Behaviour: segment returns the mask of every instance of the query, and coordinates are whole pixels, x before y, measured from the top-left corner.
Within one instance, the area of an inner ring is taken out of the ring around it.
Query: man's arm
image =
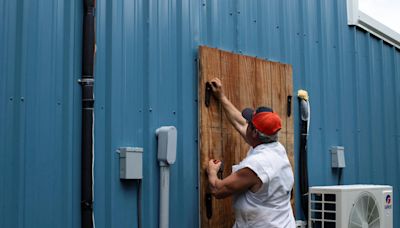
[[[214,96],[221,102],[222,106],[227,117],[230,122],[237,131],[245,138],[247,126],[247,121],[242,117],[241,113],[229,100],[225,95],[223,92],[221,80],[217,78],[215,78],[211,80],[211,84]]]
[[[237,193],[243,192],[249,189],[254,192],[258,190],[262,186],[262,182],[255,172],[248,168],[243,168],[238,171],[233,173],[224,179],[222,180],[218,179],[217,174],[222,162],[215,160],[211,159],[208,164],[207,170],[209,185],[210,190],[212,195],[219,199],[224,198]]]
[[[258,177],[251,169],[247,168],[243,168],[238,171],[233,173],[224,179],[222,180],[218,179],[217,175],[210,174],[208,175],[209,185],[212,194],[218,199],[226,198],[226,197],[249,190],[253,190],[254,189],[258,190],[262,185],[261,181]]]

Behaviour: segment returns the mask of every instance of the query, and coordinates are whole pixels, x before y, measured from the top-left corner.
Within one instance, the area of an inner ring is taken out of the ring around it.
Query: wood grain
[[[201,46],[199,50],[199,122],[200,184],[200,205],[201,227],[232,227],[234,220],[234,214],[231,197],[222,200],[212,199],[213,213],[211,220],[206,217],[205,195],[208,191],[208,184],[206,170],[209,159],[213,158],[225,161],[223,177],[230,175],[232,165],[239,163],[247,154],[249,147],[240,135],[229,123],[219,103],[213,97],[208,108],[204,105],[205,91],[205,83],[215,77],[220,78],[223,84],[224,92],[230,101],[240,110],[248,107],[255,108],[259,106],[268,106],[273,108],[275,112],[279,114],[282,119],[282,129],[280,133],[280,141],[286,148],[293,168],[294,168],[293,139],[293,114],[287,117],[287,96],[292,94],[292,69],[290,65],[267,61],[252,57],[235,54],[209,47]]]

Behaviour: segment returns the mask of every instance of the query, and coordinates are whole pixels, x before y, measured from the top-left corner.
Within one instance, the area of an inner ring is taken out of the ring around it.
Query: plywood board
[[[208,219],[206,208],[206,196],[208,192],[208,184],[206,170],[209,159],[213,158],[225,161],[224,172],[225,177],[230,174],[232,165],[239,163],[246,155],[249,147],[242,138],[229,123],[219,103],[212,96],[209,108],[205,104],[205,83],[216,77],[220,78],[223,84],[225,94],[236,107],[241,110],[247,107],[270,106],[282,119],[282,128],[278,139],[286,147],[293,169],[294,167],[293,140],[293,115],[288,116],[288,96],[292,96],[292,69],[290,65],[268,61],[252,57],[235,54],[217,49],[203,46],[199,48],[199,130],[200,138],[199,142],[200,164],[200,205],[201,227],[232,227],[234,220],[234,215],[231,197],[222,200],[212,199],[212,217]],[[294,199],[291,201],[293,207]]]

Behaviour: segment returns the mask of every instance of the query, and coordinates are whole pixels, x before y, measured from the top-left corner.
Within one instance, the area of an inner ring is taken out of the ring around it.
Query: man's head
[[[251,108],[247,108],[242,111],[242,116],[247,120],[248,124],[246,135],[249,141],[253,141],[257,139],[263,143],[268,143],[277,141],[277,135],[281,127],[281,121],[280,116],[274,113],[272,109],[268,107],[258,107],[255,111]],[[260,144],[256,143],[248,142],[251,144]]]

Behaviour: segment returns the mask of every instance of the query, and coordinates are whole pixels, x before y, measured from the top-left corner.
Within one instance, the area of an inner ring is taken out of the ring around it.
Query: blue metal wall
[[[0,0],[0,228],[41,227],[79,227],[80,193],[80,172],[79,167],[80,151],[80,89],[76,82],[80,74],[81,16],[81,6],[75,1],[47,0],[46,1]]]
[[[158,227],[158,210],[159,172],[156,156],[155,129],[163,125],[175,125],[178,130],[178,150],[177,161],[171,168],[171,202],[170,219],[171,227],[198,227],[198,199],[197,110],[197,45],[206,45],[236,52],[291,64],[293,68],[294,94],[301,88],[309,91],[312,108],[309,147],[310,185],[331,185],[337,183],[337,175],[330,167],[329,147],[342,144],[346,151],[346,167],[343,174],[344,184],[360,183],[389,184],[394,186],[394,228],[399,224],[399,202],[400,126],[400,86],[400,51],[354,27],[347,26],[346,1],[244,0],[199,1],[179,0],[160,1],[156,0],[120,1],[97,0],[97,46],[95,96],[95,213],[96,227],[137,227],[137,181],[120,182],[117,148],[121,146],[144,146],[142,197],[143,227]],[[80,88],[76,81],[80,75],[82,1],[43,0],[34,2],[25,0],[0,0],[0,227],[80,227]],[[298,117],[295,116],[295,132],[298,132]],[[294,146],[298,150],[298,135]]]

